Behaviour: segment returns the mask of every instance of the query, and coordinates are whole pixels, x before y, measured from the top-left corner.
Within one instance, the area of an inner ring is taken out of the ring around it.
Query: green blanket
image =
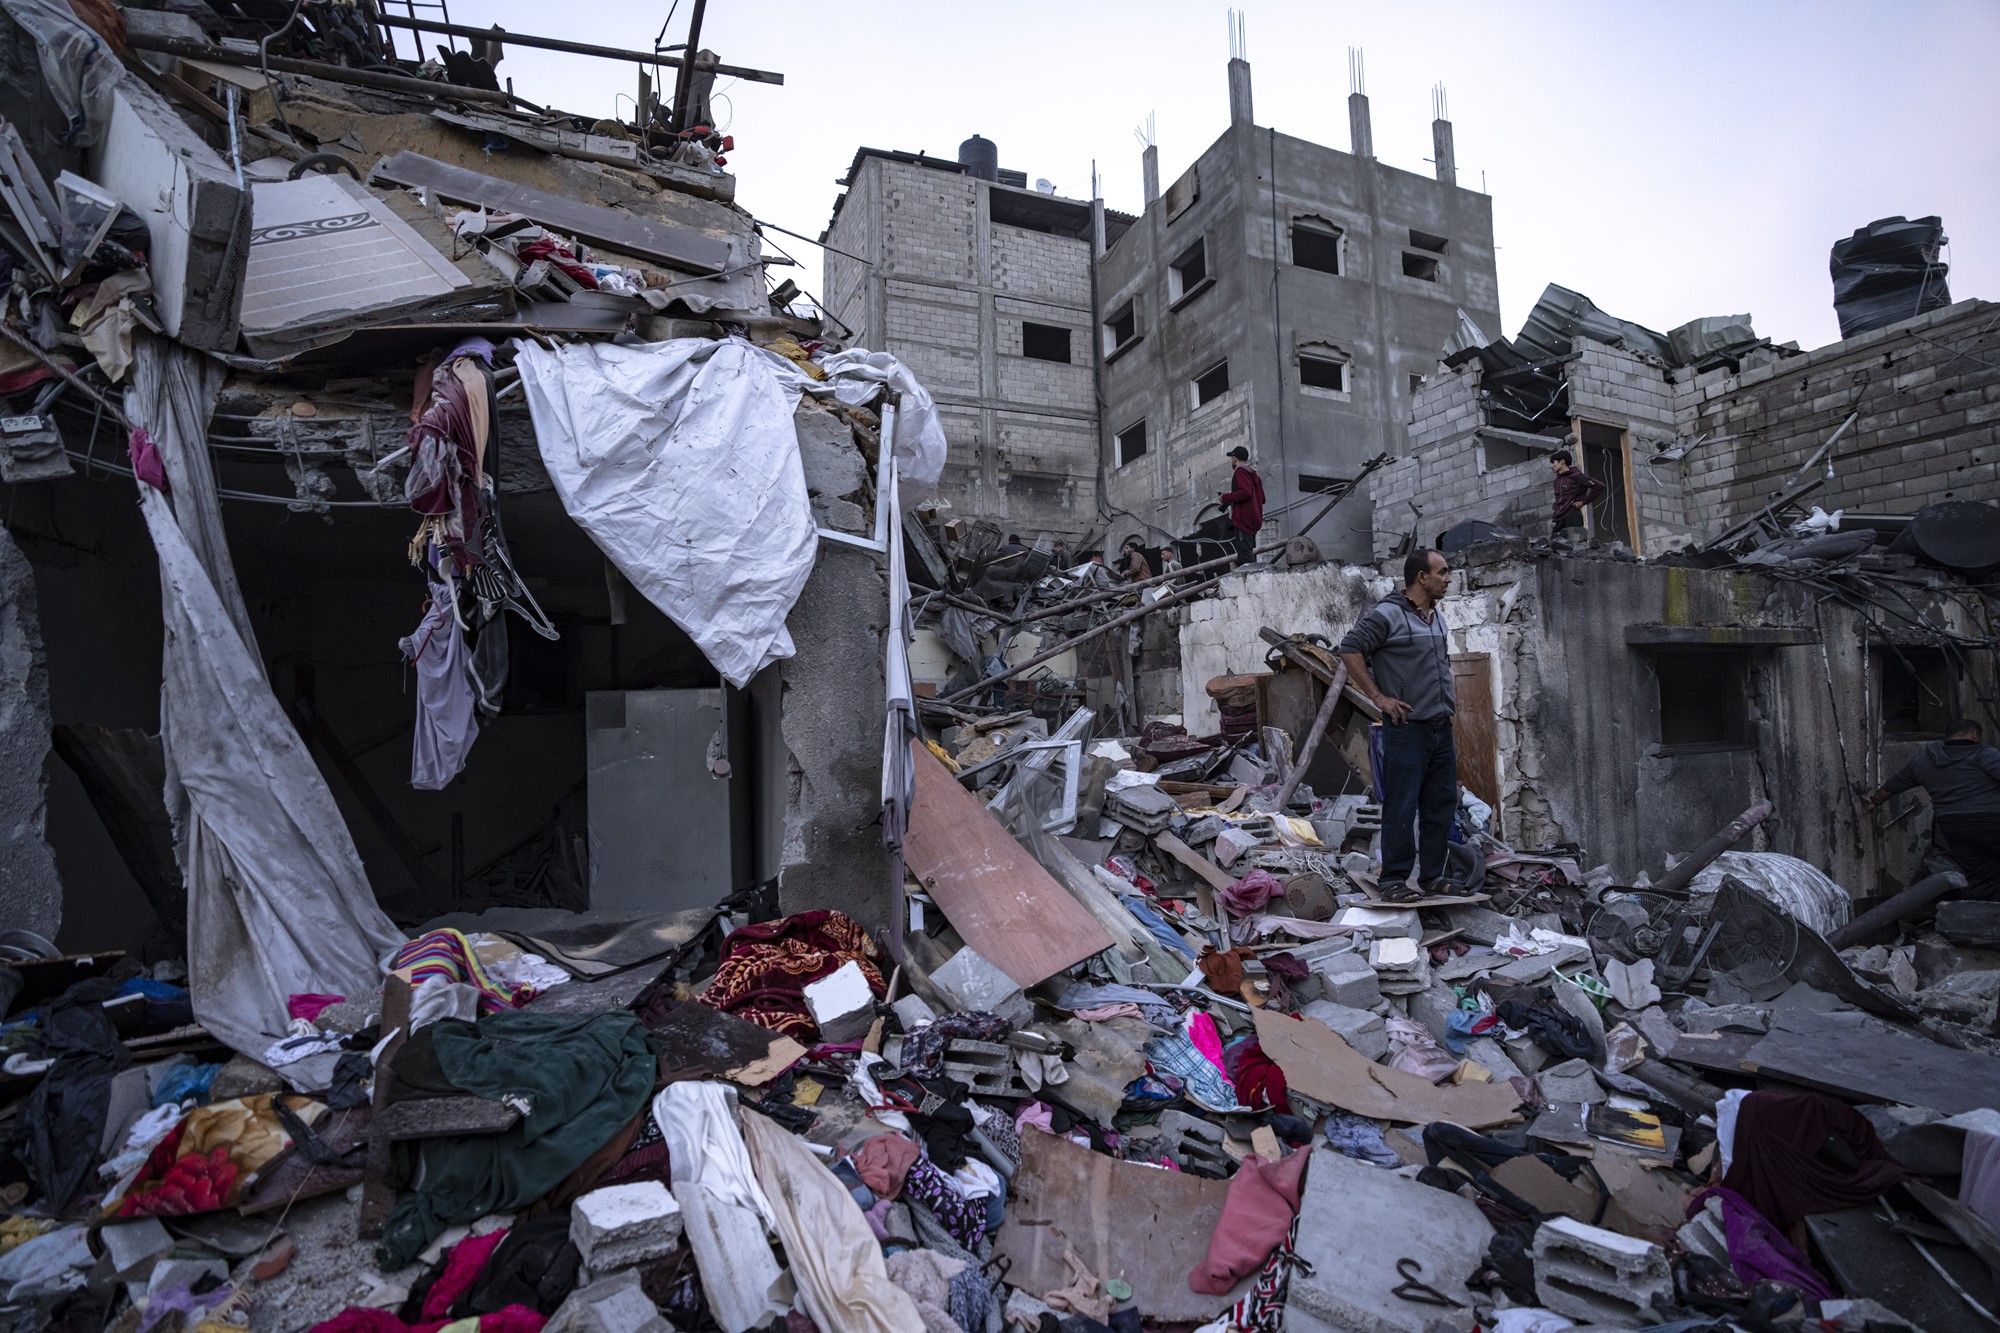
[[[431,1037],[438,1066],[445,1078],[462,1093],[495,1099],[526,1098],[530,1109],[513,1128],[501,1134],[427,1140],[422,1146],[422,1186],[400,1199],[388,1222],[378,1256],[385,1272],[408,1265],[444,1229],[494,1213],[514,1211],[545,1195],[640,1111],[652,1092],[657,1061],[644,1028],[629,1012],[579,1017],[501,1011],[474,1024],[440,1019]]]

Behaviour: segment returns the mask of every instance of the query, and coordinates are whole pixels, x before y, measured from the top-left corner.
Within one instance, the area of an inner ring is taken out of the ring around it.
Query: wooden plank
[[[408,1038],[412,991],[407,981],[392,974],[385,976],[380,1024],[385,1039],[376,1062],[371,1111],[377,1116],[387,1110],[392,1061]],[[388,1140],[372,1138],[364,1169],[363,1194],[357,1217],[357,1235],[364,1240],[380,1237],[395,1202],[395,1191],[386,1178],[389,1165]]]
[[[913,743],[916,793],[904,846],[906,863],[967,943],[1022,987],[1031,986],[1115,944],[1110,935],[970,793],[966,792],[919,740]]]
[[[1050,1134],[1029,1133],[1022,1136],[1023,1160],[1012,1180],[1010,1205],[995,1244],[995,1255],[1012,1261],[1007,1281],[1031,1293],[1044,1293],[1070,1285],[1073,1279],[1064,1257],[1070,1249],[1103,1282],[1121,1278],[1133,1287],[1132,1301],[1143,1318],[1169,1323],[1197,1323],[1229,1305],[1247,1287],[1248,1279],[1226,1297],[1192,1292],[1187,1275],[1202,1262],[1229,1188],[1228,1182],[1117,1161]]]
[[[1375,1119],[1418,1124],[1444,1120],[1475,1129],[1518,1121],[1519,1094],[1505,1081],[1438,1087],[1422,1077],[1370,1061],[1324,1024],[1259,1010],[1253,1018],[1262,1050],[1282,1069],[1292,1090],[1314,1100]]]
[[[1750,1048],[1744,1060],[1754,1070],[1853,1100],[1886,1102],[1929,1107],[1948,1116],[2000,1104],[2000,1062],[1985,1054],[1959,1050],[1887,1027],[1858,1013],[1781,1015],[1776,1028]],[[1674,1060],[1684,1060],[1690,1042],[1676,1042]]]
[[[1233,887],[1236,880],[1206,857],[1196,852],[1174,834],[1164,831],[1154,836],[1155,845],[1192,871],[1214,889],[1223,890]]]
[[[579,239],[624,253],[653,258],[672,267],[699,274],[719,274],[730,264],[730,245],[693,228],[563,198],[404,150],[380,161],[371,176],[406,186],[422,187],[452,200],[525,215],[540,224],[576,235]]]
[[[1497,762],[1497,726],[1492,691],[1490,654],[1455,655],[1450,659],[1456,705],[1452,721],[1459,782],[1493,809],[1493,836],[1504,837],[1500,823],[1501,809]]]

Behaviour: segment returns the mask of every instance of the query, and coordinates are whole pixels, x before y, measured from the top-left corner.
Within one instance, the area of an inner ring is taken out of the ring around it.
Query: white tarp
[[[829,375],[836,398],[854,407],[869,402],[884,383],[901,396],[892,433],[892,452],[896,460],[902,508],[914,508],[932,496],[946,461],[948,444],[932,398],[908,368],[890,353],[853,349],[825,356],[819,364]]]
[[[524,340],[514,344],[542,458],[565,509],[638,590],[696,642],[725,679],[741,688],[763,667],[794,653],[785,621],[812,571],[817,543],[792,415],[806,377],[789,363],[742,340],[682,339],[653,344],[575,343],[550,351]]]
[[[161,720],[169,771],[167,802],[177,830],[177,850],[189,895],[189,966],[194,1014],[201,1023],[233,1049],[258,1054],[287,1031],[289,995],[310,992],[366,996],[380,988],[380,957],[404,941],[373,898],[352,839],[315,764],[302,745],[162,495],[142,484],[142,508],[161,563],[166,636]]]

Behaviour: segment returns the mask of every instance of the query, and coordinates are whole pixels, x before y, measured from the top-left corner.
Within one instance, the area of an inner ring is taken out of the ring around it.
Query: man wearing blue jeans
[[[1404,564],[1405,589],[1384,599],[1357,622],[1337,647],[1352,682],[1380,708],[1383,721],[1382,897],[1396,903],[1453,891],[1443,878],[1448,835],[1457,803],[1457,771],[1452,725],[1455,703],[1447,629],[1437,607],[1447,592],[1451,571],[1444,554],[1428,547],[1411,552]],[[1407,884],[1412,868],[1418,869],[1419,890]]]

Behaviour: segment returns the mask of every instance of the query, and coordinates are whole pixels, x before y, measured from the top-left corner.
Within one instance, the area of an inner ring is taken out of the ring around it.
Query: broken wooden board
[[[371,177],[429,190],[444,198],[497,211],[521,214],[544,226],[570,234],[583,241],[654,260],[696,274],[721,274],[729,264],[730,244],[693,228],[639,216],[631,212],[578,202],[403,150],[377,163]]]
[[[1166,1323],[1200,1323],[1234,1301],[1250,1284],[1247,1278],[1225,1297],[1200,1294],[1190,1289],[1187,1275],[1206,1258],[1210,1239],[1228,1192],[1228,1182],[1117,1161],[1050,1134],[1030,1130],[1022,1135],[1023,1160],[1012,1179],[1012,1197],[993,1252],[1012,1262],[1008,1282],[1038,1298],[1073,1283],[1063,1256],[1070,1247],[1101,1281],[1121,1279],[1132,1284],[1132,1302],[1142,1317]]]
[[[1417,1124],[1446,1121],[1474,1129],[1517,1122],[1519,1097],[1510,1083],[1500,1081],[1439,1087],[1416,1075],[1371,1062],[1324,1024],[1259,1010],[1253,1018],[1262,1051],[1280,1067],[1291,1089],[1315,1101],[1375,1119]]]
[[[1914,1036],[1855,1013],[1778,1014],[1773,1030],[1750,1048],[1743,1060],[1750,1070],[1855,1100],[1888,1102],[1932,1108],[1948,1116],[2000,1104],[2000,1062],[1987,1055],[1958,1050],[1920,1036]],[[1678,1042],[1674,1059],[1682,1060],[1690,1043]]]
[[[1029,987],[1115,944],[1107,930],[983,807],[976,795],[966,792],[921,742],[913,742],[915,798],[904,843],[905,862],[968,944],[1020,986]]]
[[[1154,835],[1153,841],[1158,848],[1192,871],[1210,886],[1218,890],[1233,888],[1236,880],[1212,861],[1193,850],[1182,840],[1170,832],[1162,832]]]
[[[761,1087],[807,1054],[807,1048],[790,1037],[691,1000],[675,1007],[660,1024],[650,1029],[660,1044],[659,1073],[670,1080],[725,1080],[753,1087]]]

